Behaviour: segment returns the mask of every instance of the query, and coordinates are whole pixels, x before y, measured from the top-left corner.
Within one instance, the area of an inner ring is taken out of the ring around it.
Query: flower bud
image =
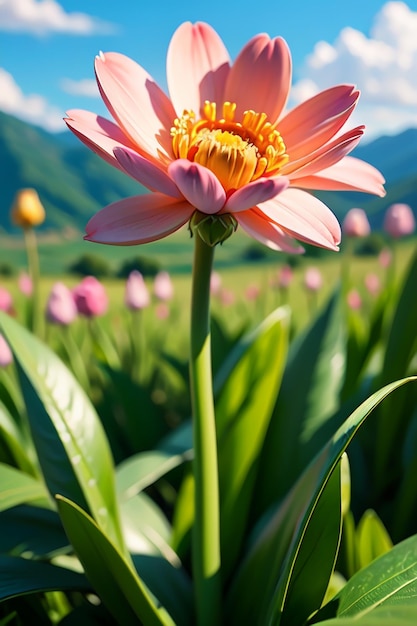
[[[27,228],[37,226],[44,222],[45,218],[45,211],[36,190],[32,188],[28,188],[17,191],[11,211],[11,219],[14,224],[23,228]]]
[[[73,296],[78,311],[80,315],[91,318],[102,315],[107,311],[108,305],[108,298],[104,286],[93,276],[86,276],[73,290]]]
[[[191,218],[190,223],[190,229],[194,235],[198,234],[202,238],[205,243],[211,247],[223,242],[231,236],[236,230],[238,225],[236,220],[231,214],[213,215],[207,215],[196,211]]]
[[[125,303],[128,308],[132,310],[140,310],[146,308],[150,303],[150,295],[142,274],[138,270],[133,270],[128,276],[125,287]]]
[[[46,316],[49,322],[64,326],[68,325],[73,322],[77,315],[77,308],[71,290],[62,283],[57,281],[53,286],[49,295],[46,308]]]

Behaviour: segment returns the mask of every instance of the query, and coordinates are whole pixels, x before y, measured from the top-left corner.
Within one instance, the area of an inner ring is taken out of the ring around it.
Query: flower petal
[[[170,164],[168,168],[168,172],[182,194],[188,201],[193,206],[200,211],[207,214],[213,214],[218,212],[223,206],[226,199],[226,195],[224,190],[214,173],[207,168],[196,163],[188,161],[187,159],[178,159]]]
[[[154,193],[127,198],[108,205],[92,217],[86,227],[86,234],[85,239],[99,243],[118,245],[133,245],[147,243],[160,239],[176,231],[189,220],[194,210],[187,202],[173,199],[162,194]]]
[[[228,199],[221,213],[235,213],[247,210],[278,195],[287,188],[289,184],[289,180],[284,177],[277,177],[273,178],[261,178],[248,184],[234,192]]]
[[[284,140],[291,161],[297,160],[319,148],[328,141],[340,130],[351,114],[358,100],[359,92],[351,85],[339,85],[323,91],[294,108],[280,120],[278,128]]]
[[[383,186],[385,180],[381,173],[374,167],[368,163],[354,157],[347,156],[327,169],[323,169],[319,173],[301,177],[296,179],[296,185],[301,188],[323,190],[354,191],[358,191],[375,194],[381,197],[385,196],[386,192]]]
[[[171,104],[168,98],[148,73],[138,64],[122,54],[112,52],[98,55],[95,62],[95,70],[100,91],[107,108],[128,137],[143,151],[157,158],[161,148],[167,156],[171,155],[171,144],[170,129],[176,116]]]
[[[252,110],[265,113],[271,122],[275,122],[285,106],[289,93],[291,81],[291,56],[286,42],[281,38],[270,39],[267,34],[260,34],[251,39],[243,48],[233,64],[227,80],[225,91],[225,100],[236,103],[237,107],[236,111],[237,119],[247,110]]]
[[[228,52],[221,39],[214,29],[206,23],[199,22],[195,24],[186,21],[177,29],[172,38],[167,52],[167,79],[169,92],[178,117],[182,115],[184,110],[193,111],[199,117],[201,107],[205,100],[216,103],[220,107],[223,101],[224,84],[230,68],[230,62]]]
[[[321,247],[337,250],[341,239],[341,228],[335,216],[329,208],[317,198],[302,190],[289,188],[277,197],[262,204],[256,210],[266,215],[268,219],[280,226],[287,234],[299,240]]]
[[[237,218],[240,226],[252,237],[273,250],[299,254],[305,251],[294,239],[290,237],[281,229],[276,224],[272,223],[261,214],[251,210],[240,212]]]
[[[334,139],[333,141],[326,144],[316,151],[294,162],[290,162],[281,169],[282,174],[289,177],[291,182],[296,181],[298,176],[305,176],[314,174],[333,165],[345,157],[358,143],[364,132],[364,126],[359,126]]]
[[[153,191],[157,191],[169,196],[176,198],[180,198],[181,194],[176,186],[166,172],[149,160],[133,150],[121,148],[115,148],[114,154],[119,164],[124,171],[144,186]]]
[[[121,168],[114,155],[113,150],[116,146],[123,147],[133,147],[133,144],[117,125],[110,121],[91,112],[82,110],[70,110],[64,120],[71,131],[88,147],[110,164],[120,169]]]

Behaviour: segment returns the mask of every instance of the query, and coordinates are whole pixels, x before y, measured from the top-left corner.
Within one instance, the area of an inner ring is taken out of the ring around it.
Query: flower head
[[[174,292],[173,284],[170,276],[168,272],[164,271],[160,271],[155,277],[153,287],[154,294],[158,300],[164,301],[168,301],[172,299]]]
[[[314,267],[309,267],[306,271],[304,277],[304,284],[307,290],[313,292],[319,291],[322,286],[323,282],[322,274],[318,268]]]
[[[343,221],[342,226],[343,233],[348,237],[357,238],[365,237],[370,234],[371,229],[368,218],[364,210],[360,208],[352,208],[347,213]]]
[[[340,240],[340,227],[330,208],[305,190],[357,190],[383,195],[383,178],[375,168],[347,154],[357,145],[364,130],[363,125],[347,131],[343,128],[356,105],[359,93],[352,85],[341,85],[325,90],[287,113],[285,109],[291,83],[291,56],[285,40],[261,34],[253,37],[243,48],[233,63],[219,35],[207,24],[185,22],[176,30],[170,43],[167,56],[168,97],[141,66],[120,53],[99,54],[94,63],[99,90],[114,121],[80,110],[69,111],[65,123],[83,142],[109,163],[131,176],[154,193],[127,198],[105,207],[88,222],[86,239],[102,243],[130,245],[154,241],[170,234],[191,220],[194,228],[211,246],[225,239],[239,225],[251,236],[274,249],[295,252],[303,251],[297,240],[337,251]]]
[[[384,221],[384,229],[392,238],[400,238],[413,233],[415,229],[415,220],[413,212],[409,205],[402,203],[396,203],[389,206],[385,214]]]
[[[78,312],[82,315],[90,318],[102,315],[107,311],[108,305],[108,298],[104,286],[93,276],[86,276],[73,290],[73,296]]]
[[[0,335],[0,367],[5,367],[13,362],[13,356],[9,345],[1,332]]]
[[[142,274],[138,270],[133,270],[129,275],[125,287],[125,303],[128,308],[132,310],[140,310],[146,308],[150,303],[150,295]]]
[[[2,287],[0,287],[0,310],[10,314],[13,310],[13,299],[11,293],[6,289]]]
[[[48,298],[46,308],[46,317],[50,323],[66,326],[72,323],[77,316],[78,311],[72,292],[66,285],[61,282],[58,282],[53,285]]]
[[[32,188],[27,188],[17,191],[11,211],[11,220],[18,226],[24,228],[28,228],[40,225],[45,219],[45,210],[39,198],[37,191]]]
[[[27,296],[28,297],[32,295],[33,289],[33,282],[31,278],[27,273],[24,272],[19,275],[18,284],[19,289],[23,295]]]

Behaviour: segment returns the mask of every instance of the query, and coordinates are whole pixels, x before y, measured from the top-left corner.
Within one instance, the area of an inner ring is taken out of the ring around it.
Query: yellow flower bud
[[[36,190],[32,188],[27,188],[17,191],[11,211],[11,219],[14,224],[23,228],[33,227],[42,223],[45,219],[45,211]]]

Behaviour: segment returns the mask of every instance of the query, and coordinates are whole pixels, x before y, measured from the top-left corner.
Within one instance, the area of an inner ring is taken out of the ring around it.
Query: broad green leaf
[[[84,568],[86,575],[94,589],[119,624],[137,626],[138,622],[146,626],[174,625],[174,623],[164,609],[157,607],[148,590],[138,576],[130,563],[93,520],[79,506],[65,498],[57,496],[58,509],[66,532],[73,547]]]
[[[391,539],[385,527],[375,511],[371,510],[366,510],[358,523],[357,532],[357,557],[358,569],[365,567],[376,558],[390,550],[393,546]]]
[[[400,606],[384,607],[379,608],[366,615],[362,618],[352,617],[330,619],[318,623],[322,626],[415,626],[416,622],[416,610],[415,605],[409,606]]]
[[[303,624],[311,614],[321,606],[326,593],[336,560],[341,530],[341,461],[333,471],[318,500],[317,504],[305,528],[304,533],[299,543],[294,545],[293,549],[289,550],[282,572],[269,609],[268,624],[281,624],[285,626],[292,626],[296,624]]]
[[[408,378],[390,384],[375,393],[357,408],[316,456],[300,477],[282,502],[271,510],[264,521],[255,530],[246,555],[232,582],[228,600],[228,614],[230,618],[230,624],[261,624],[258,608],[269,602],[268,593],[271,588],[271,583],[274,587],[278,582],[282,566],[288,558],[288,551],[292,552],[300,543],[311,515],[316,507],[319,498],[332,472],[360,426],[376,406],[394,390],[408,382],[417,380],[414,378]],[[256,604],[252,602],[253,596],[257,598]]]
[[[50,502],[49,495],[44,483],[29,475],[13,467],[0,463],[0,511],[4,511],[8,509],[22,504],[31,503],[41,504],[48,507]]]
[[[0,555],[0,601],[7,600],[19,596],[32,593],[60,590],[67,591],[78,591],[91,592],[91,586],[83,575],[64,568],[39,561],[24,558]]]
[[[219,472],[221,511],[222,568],[227,576],[239,552],[246,528],[251,504],[260,454],[279,387],[287,353],[289,324],[288,309],[280,308],[273,313],[252,333],[242,340],[236,349],[237,356],[233,350],[230,355],[231,365],[227,360],[223,367],[228,373],[216,397],[216,418],[218,442]],[[224,376],[224,371],[220,370],[219,377]]]
[[[48,509],[25,505],[21,505],[2,512],[0,516],[0,553],[7,553],[17,555],[33,556],[38,559],[48,559],[55,555],[68,551],[68,540],[65,534],[57,512]]]
[[[115,495],[113,463],[108,443],[101,423],[90,401],[71,373],[51,350],[9,316],[1,313],[0,324],[13,352],[18,366],[22,390],[25,400],[32,434],[46,483],[51,494],[61,493],[70,497],[89,510],[99,524],[119,545],[123,547]]]
[[[192,457],[191,451],[184,452],[184,454],[173,454],[168,451],[156,449],[139,453],[127,459],[118,465],[116,469],[116,487],[119,499],[128,499],[143,490],[173,469]]]
[[[140,493],[128,499],[122,500],[120,504],[121,520],[126,543],[130,553],[158,554],[166,554],[170,559],[172,551],[169,547],[168,543],[171,533],[171,529],[168,520],[157,504],[145,493]]]
[[[329,419],[338,411],[340,394],[344,379],[345,369],[345,334],[341,308],[340,293],[336,291],[324,310],[312,324],[292,342],[287,361],[277,402],[269,426],[262,453],[257,489],[257,508],[262,512],[270,505],[284,495],[326,441],[337,426],[329,430],[326,426]]]
[[[346,584],[335,598],[338,603],[336,615],[340,617],[361,617],[367,614],[380,605],[389,606],[397,606],[401,604],[410,604],[414,606],[415,616],[417,615],[417,534],[394,546],[391,550],[376,559],[366,567],[358,571]]]
[[[195,485],[192,473],[190,471],[186,473],[176,498],[172,524],[172,533],[171,544],[173,548],[180,557],[188,553],[190,545],[190,534],[194,519],[194,496],[195,494],[194,489]]]

